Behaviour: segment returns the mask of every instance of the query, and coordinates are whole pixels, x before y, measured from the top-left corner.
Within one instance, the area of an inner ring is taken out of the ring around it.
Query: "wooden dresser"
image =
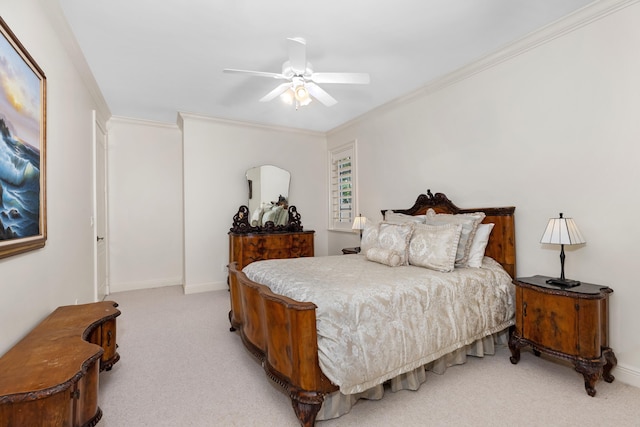
[[[542,275],[513,280],[516,287],[516,324],[508,342],[512,355],[510,359],[513,364],[517,364],[520,359],[520,348],[530,345],[535,355],[546,354],[569,361],[574,365],[576,371],[583,375],[586,392],[591,396],[596,395],[595,384],[601,377],[607,382],[612,382],[614,378],[610,371],[617,365],[616,357],[608,342],[608,297],[614,291],[606,286],[584,283],[572,288],[564,288],[549,284],[545,281],[550,278]]]
[[[229,233],[229,263],[236,262],[238,270],[254,261],[272,259],[306,257],[310,257],[314,256],[314,231],[308,230],[309,231],[262,233]]]
[[[0,359],[0,427],[30,426],[51,427],[79,427],[94,426],[101,418],[102,412],[98,405],[98,373],[103,370],[109,370],[119,359],[116,342],[116,317],[121,314],[113,300],[88,304],[59,307],[5,354]]]

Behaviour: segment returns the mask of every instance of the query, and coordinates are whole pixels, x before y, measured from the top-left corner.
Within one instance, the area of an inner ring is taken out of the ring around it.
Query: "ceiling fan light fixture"
[[[309,105],[312,101],[312,98],[309,96],[307,96],[307,98],[301,101],[299,101],[299,105],[301,106],[305,106]]]
[[[309,94],[308,91],[304,85],[303,84],[296,87],[295,88],[295,97],[299,102],[303,102],[309,98]]]
[[[285,103],[289,105],[292,105],[294,101],[295,97],[295,95],[292,89],[290,88],[280,95],[280,99]]]

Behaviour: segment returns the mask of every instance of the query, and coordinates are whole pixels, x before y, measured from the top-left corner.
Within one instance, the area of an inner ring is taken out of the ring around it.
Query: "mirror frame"
[[[289,216],[287,224],[283,225],[276,225],[271,221],[267,221],[264,225],[258,226],[252,226],[249,221],[250,216],[248,206],[242,204],[233,218],[233,225],[230,230],[230,232],[239,234],[260,233],[298,232],[303,231],[303,227],[301,221],[301,217],[295,206],[291,205],[288,208],[288,214]]]

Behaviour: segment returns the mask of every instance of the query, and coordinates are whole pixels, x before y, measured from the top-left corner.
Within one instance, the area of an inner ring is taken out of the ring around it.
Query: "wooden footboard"
[[[229,316],[232,331],[238,331],[246,348],[260,361],[268,377],[281,387],[290,397],[296,414],[303,426],[313,426],[325,395],[339,389],[322,372],[319,366],[316,325],[316,305],[310,302],[299,302],[281,295],[274,294],[268,287],[252,281],[243,273],[237,270],[236,262],[229,265],[229,282],[231,298],[231,309]]]

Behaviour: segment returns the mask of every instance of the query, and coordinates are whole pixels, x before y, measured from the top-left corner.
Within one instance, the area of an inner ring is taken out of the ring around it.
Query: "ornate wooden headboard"
[[[494,259],[502,265],[512,278],[516,277],[515,229],[514,215],[515,207],[459,208],[442,193],[432,194],[430,190],[427,190],[427,194],[420,194],[412,207],[408,209],[391,209],[395,212],[411,215],[424,215],[430,208],[439,213],[446,213],[457,214],[462,213],[483,212],[486,216],[482,223],[491,223],[495,224],[490,236],[488,244],[485,251],[485,255]],[[385,209],[382,212],[384,218]]]

